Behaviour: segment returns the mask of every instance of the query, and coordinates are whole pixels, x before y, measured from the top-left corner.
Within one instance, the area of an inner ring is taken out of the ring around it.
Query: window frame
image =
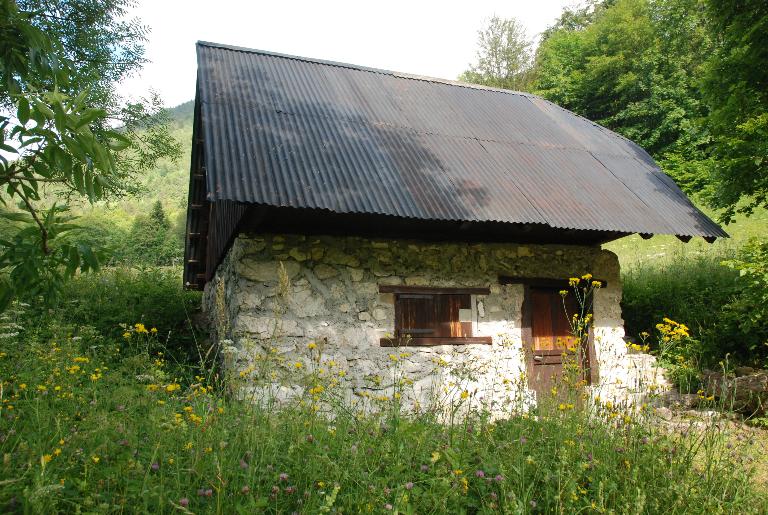
[[[401,328],[397,327],[398,322],[401,318],[399,315],[401,295],[405,298],[411,298],[416,295],[469,295],[472,301],[474,295],[490,295],[490,287],[458,287],[454,288],[443,287],[386,285],[379,285],[379,293],[390,293],[394,295],[395,320],[394,336],[390,338],[380,338],[381,347],[422,346],[486,344],[492,344],[492,336],[447,337],[443,336],[417,337],[400,335]]]

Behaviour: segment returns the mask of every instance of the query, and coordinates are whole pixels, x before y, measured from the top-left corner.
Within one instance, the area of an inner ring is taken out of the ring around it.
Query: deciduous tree
[[[18,293],[55,295],[60,289],[60,280],[77,272],[99,267],[98,253],[72,242],[76,229],[51,199],[59,196],[65,205],[72,196],[84,197],[92,202],[137,191],[135,176],[150,167],[158,157],[178,154],[178,145],[169,137],[167,121],[162,115],[157,99],[127,101],[118,95],[115,84],[140,69],[144,62],[143,45],[146,31],[137,20],[124,21],[131,0],[0,0],[0,180],[0,203],[12,205],[2,216],[22,226],[14,236],[0,242],[0,308]]]

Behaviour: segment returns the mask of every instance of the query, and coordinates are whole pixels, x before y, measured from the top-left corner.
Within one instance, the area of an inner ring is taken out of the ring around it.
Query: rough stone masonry
[[[589,246],[482,243],[438,243],[344,237],[289,235],[241,235],[235,240],[228,255],[206,287],[203,304],[212,324],[214,339],[222,344],[229,372],[250,371],[256,357],[271,349],[288,364],[310,363],[306,349],[309,342],[320,342],[324,359],[332,361],[341,393],[349,399],[394,394],[393,351],[397,359],[398,372],[411,381],[406,402],[423,404],[457,391],[471,391],[475,400],[498,415],[516,404],[535,402],[524,380],[525,366],[521,328],[522,284],[499,285],[498,275],[559,279],[590,273],[609,282],[596,292],[593,305],[595,350],[600,382],[589,387],[594,394],[618,402],[631,402],[637,388],[626,349],[620,308],[621,290],[618,259],[613,253]],[[493,345],[480,344],[390,348],[380,346],[380,340],[394,331],[394,295],[379,293],[379,284],[443,287],[490,287],[490,294],[472,296],[473,335],[493,337]],[[302,394],[302,386],[274,380],[270,386],[279,400]],[[239,387],[245,395],[250,387],[246,384]]]

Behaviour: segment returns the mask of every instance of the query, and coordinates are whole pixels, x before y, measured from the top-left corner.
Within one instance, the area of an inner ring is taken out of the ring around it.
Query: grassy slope
[[[759,209],[751,217],[738,216],[734,222],[724,227],[731,237],[726,239],[718,239],[714,244],[709,244],[700,238],[695,238],[688,243],[683,243],[675,237],[666,235],[655,236],[648,240],[643,239],[637,235],[626,237],[604,245],[604,248],[614,252],[618,255],[623,268],[631,268],[655,262],[672,260],[682,257],[690,257],[706,255],[728,255],[751,238],[765,239],[768,235],[768,210]],[[698,206],[709,216],[716,220],[716,213],[709,209]]]

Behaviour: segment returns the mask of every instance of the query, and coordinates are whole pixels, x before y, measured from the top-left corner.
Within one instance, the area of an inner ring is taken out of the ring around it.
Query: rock
[[[361,321],[367,321],[371,320],[371,314],[368,312],[365,311],[358,313],[358,319]]]
[[[405,278],[405,284],[408,285],[416,285],[420,286],[427,285],[429,284],[427,280],[424,276],[410,276]]]
[[[304,332],[295,320],[277,320],[272,317],[241,314],[235,319],[235,330],[246,332],[263,339],[279,336],[284,336],[295,337],[304,336]]]
[[[482,301],[478,301],[477,304],[477,309],[478,317],[480,318],[484,318],[485,316],[485,311],[484,304]]]
[[[386,276],[388,277],[384,277],[380,278],[379,283],[381,285],[398,285],[402,284],[402,280],[400,277],[396,276]]]
[[[383,320],[387,318],[387,312],[383,309],[379,308],[375,308],[377,309],[374,309],[372,314],[374,319],[378,321],[379,321]]]
[[[312,290],[307,289],[302,291],[293,293],[288,299],[288,306],[297,318],[312,317],[325,314],[328,312],[325,306],[325,301],[324,297],[316,295]]]
[[[323,255],[324,255],[325,249],[321,247],[313,247],[311,251],[311,256],[314,261],[318,261],[322,259]]]
[[[667,392],[662,396],[664,404],[667,406],[677,410],[690,410],[699,406],[701,400],[699,396],[695,394],[682,394],[672,390]]]
[[[266,248],[266,243],[262,240],[248,240],[244,246],[244,252],[246,255],[253,254],[260,252]]]
[[[249,260],[243,260],[238,263],[236,271],[243,277],[249,280],[260,282],[278,282],[280,265],[280,262],[265,262]],[[289,279],[293,278],[300,272],[300,264],[290,261],[282,264]]]
[[[349,270],[352,281],[357,282],[359,282],[363,277],[363,270],[362,270],[358,268],[349,268]]]
[[[741,367],[736,367],[734,371],[737,377],[740,377],[749,375],[753,374],[757,372],[757,370],[751,367],[747,366],[739,366]]]
[[[314,273],[317,278],[321,280],[324,280],[338,275],[339,271],[335,268],[324,264],[320,264],[314,267]]]
[[[326,250],[324,261],[331,264],[344,265],[352,267],[358,267],[360,263],[359,259],[357,257],[347,254],[336,248],[330,248]]]
[[[517,253],[518,257],[533,257],[533,253],[529,247],[524,246],[520,246],[519,248],[518,246]]]
[[[350,311],[351,307],[350,304],[346,303],[343,303],[338,306],[339,311],[343,312],[341,313],[346,313]]]
[[[303,273],[305,277],[315,290],[319,292],[323,297],[328,298],[331,296],[331,293],[327,287],[316,277],[312,271],[308,269],[304,269]]]
[[[304,261],[308,259],[308,254],[294,247],[288,253],[288,255],[294,259],[299,262]]]
[[[703,372],[703,381],[707,395],[713,395],[729,409],[751,415],[761,415],[768,412],[768,371],[760,370],[755,373],[738,377],[724,376],[721,372],[707,371]]]

